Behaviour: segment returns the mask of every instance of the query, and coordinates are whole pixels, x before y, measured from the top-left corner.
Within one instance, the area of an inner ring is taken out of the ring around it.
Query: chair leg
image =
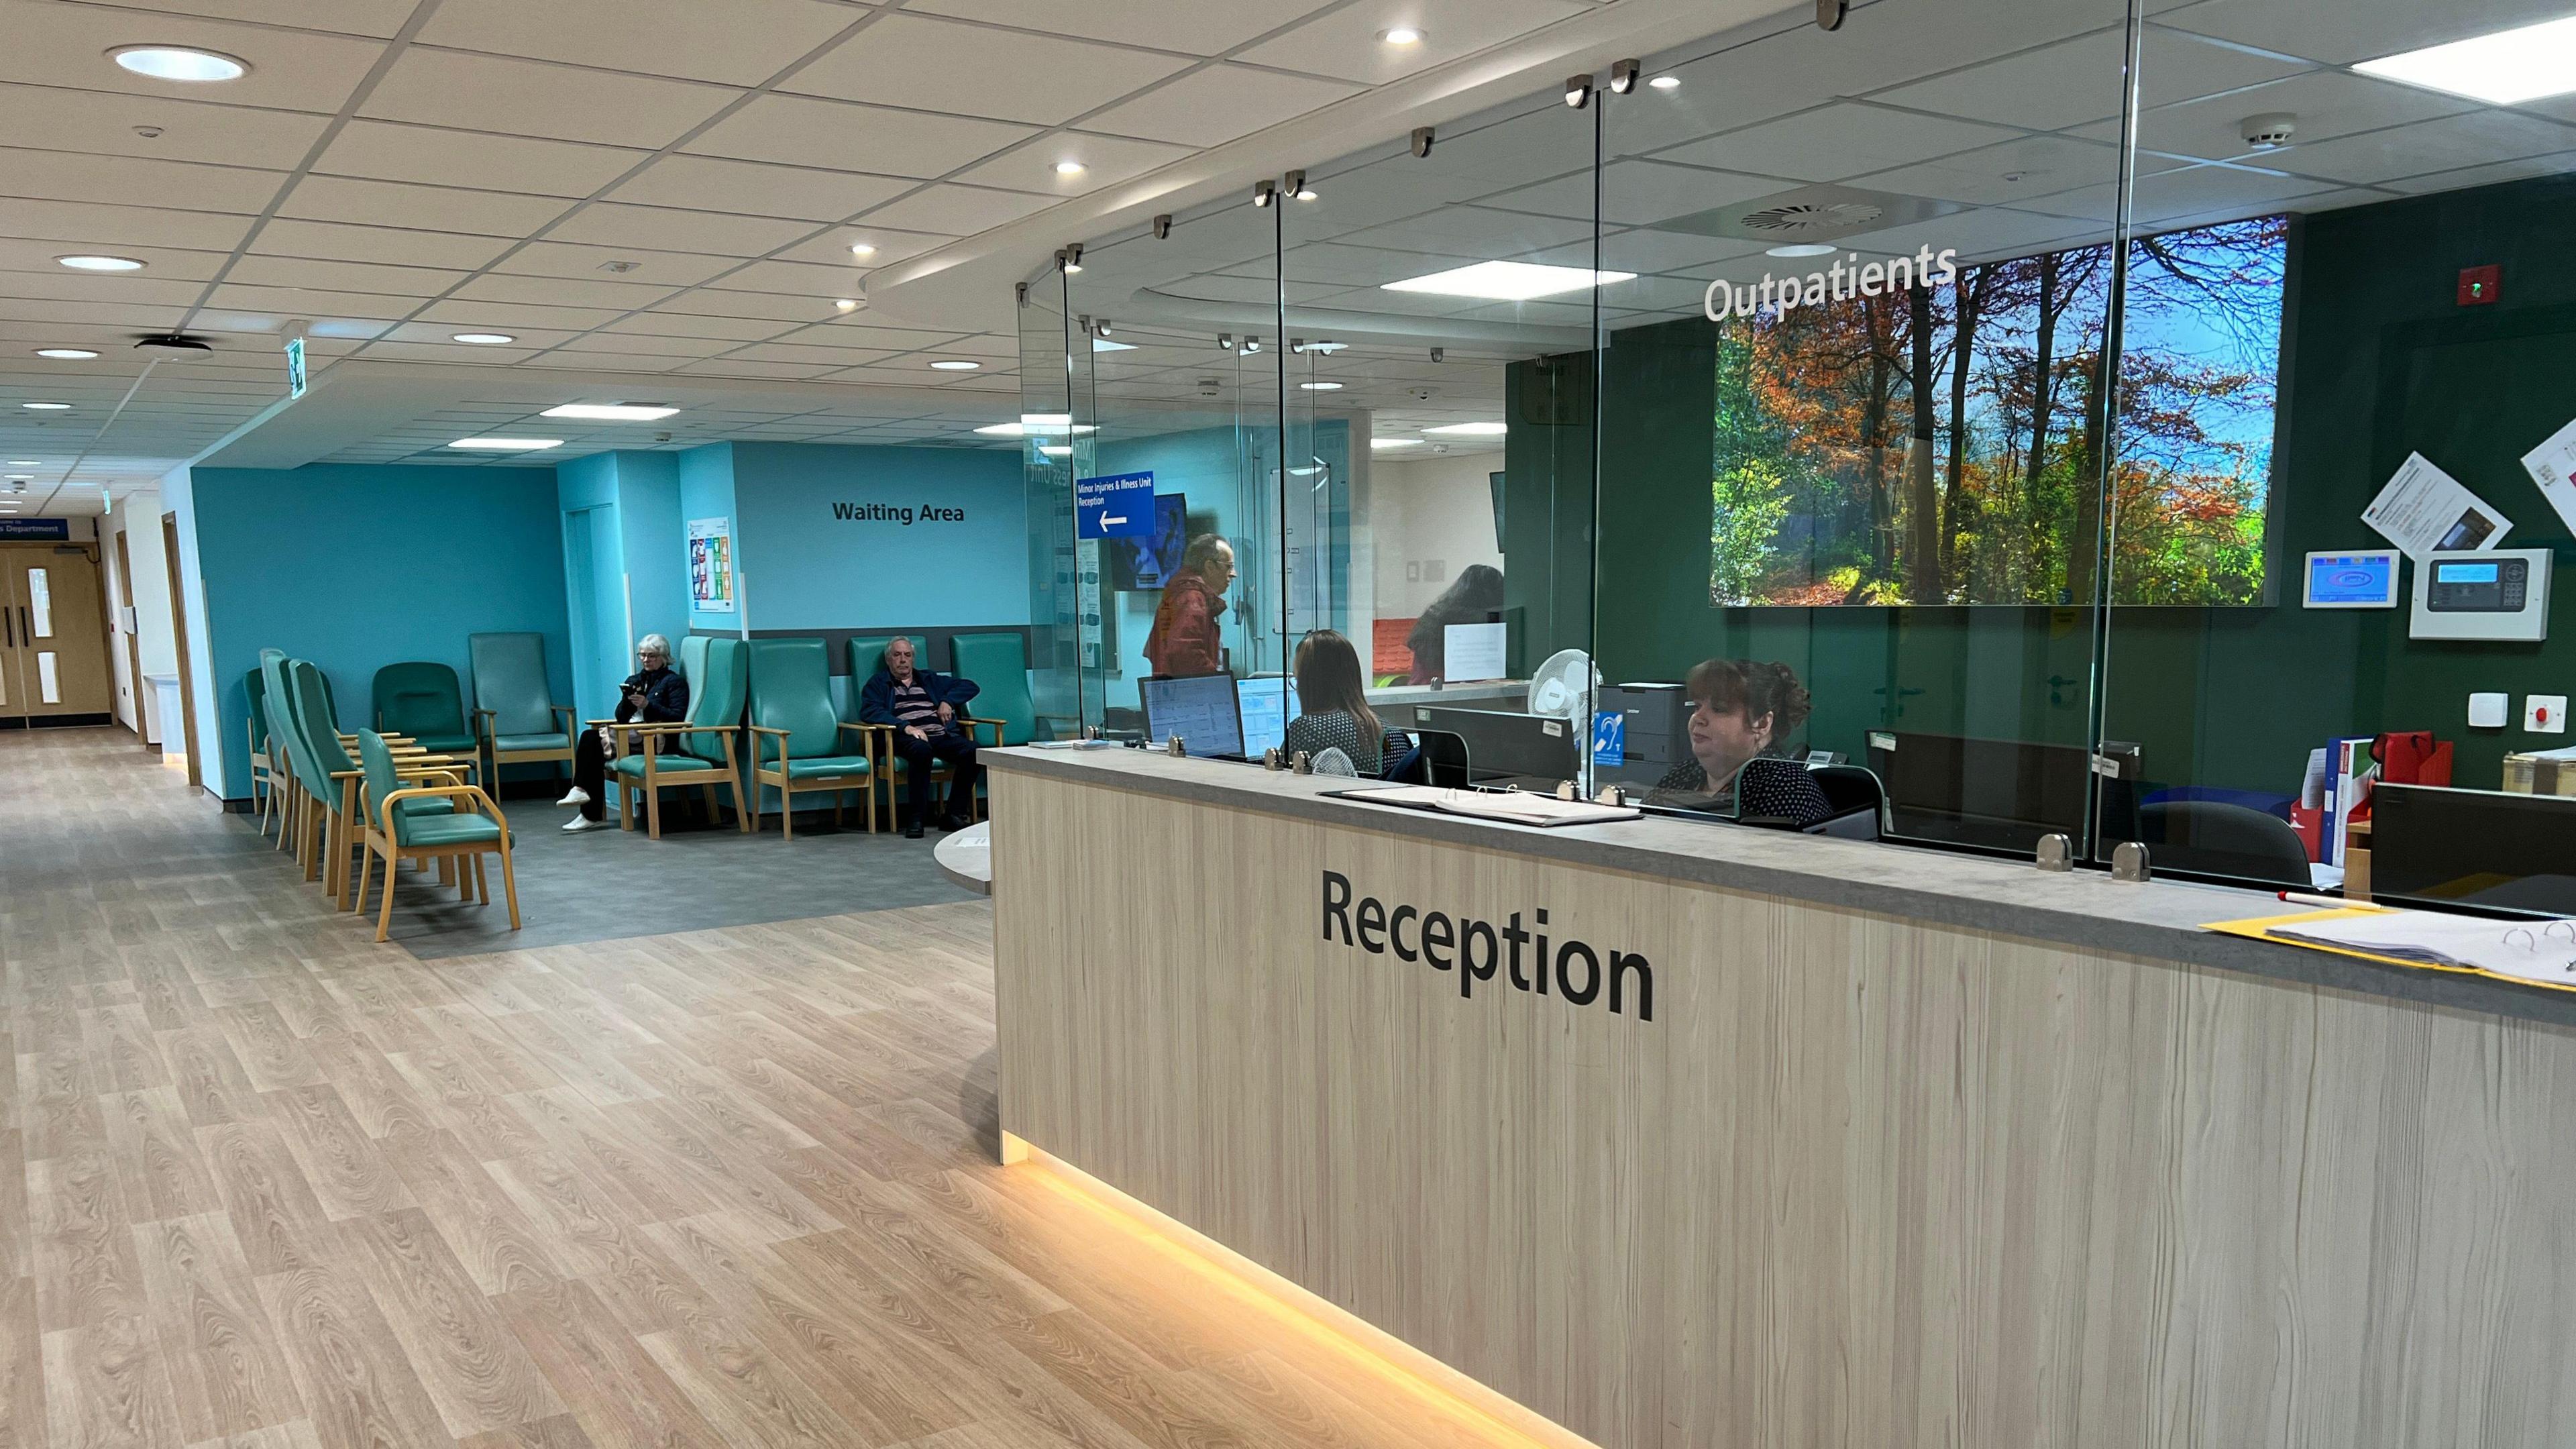
[[[662,794],[658,784],[648,783],[646,790],[645,809],[648,825],[648,838],[657,841],[661,838],[660,821],[662,806]]]
[[[355,911],[363,918],[374,865],[374,851],[362,849],[359,863],[360,867],[355,892]],[[391,873],[389,869],[386,890],[391,890]]]
[[[720,806],[715,786],[711,783],[704,783],[698,788],[706,815],[706,823],[711,829],[721,824]]]
[[[380,943],[388,939],[391,912],[393,904],[398,858],[388,854],[386,865],[386,879],[383,891],[375,940]]]
[[[631,831],[633,827],[632,812],[634,793],[631,788],[622,783],[618,783],[614,787],[618,792],[620,831]]]
[[[509,911],[511,927],[514,931],[521,928],[518,900],[516,894],[511,849],[505,829],[499,852],[503,869],[505,892]]]
[[[792,841],[794,809],[792,788],[782,782],[780,788],[782,807],[782,828],[784,840]]]

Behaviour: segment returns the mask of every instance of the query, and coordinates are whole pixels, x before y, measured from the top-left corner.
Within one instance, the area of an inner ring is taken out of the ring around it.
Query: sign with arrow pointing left
[[[1077,539],[1092,540],[1116,537],[1145,537],[1151,534],[1155,519],[1154,474],[1150,471],[1076,479]]]

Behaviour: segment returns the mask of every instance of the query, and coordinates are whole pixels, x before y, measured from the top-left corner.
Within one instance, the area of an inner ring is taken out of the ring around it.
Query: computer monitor
[[[1241,757],[1244,753],[1243,722],[1234,678],[1228,674],[1185,678],[1146,678],[1140,685],[1149,744],[1157,745],[1178,734],[1188,755]]]
[[[2098,753],[2083,746],[1875,730],[1869,734],[1868,765],[1885,785],[1889,835],[2028,855],[2044,834],[2061,833],[2080,839],[2092,777],[2100,774],[2101,841],[2135,840],[2138,746],[2106,741]]]
[[[2373,900],[2464,907],[2485,911],[2553,915],[2576,915],[2576,798],[2382,783],[2372,788],[2369,888]]]
[[[1242,680],[1236,685],[1244,755],[1258,757],[1268,749],[1283,746],[1285,728],[1300,712],[1294,685],[1281,677],[1270,676]]]
[[[1476,784],[1512,782],[1552,787],[1562,780],[1579,778],[1579,744],[1576,730],[1567,721],[1550,716],[1452,707],[1423,706],[1415,711],[1419,727],[1458,735],[1465,743]]]

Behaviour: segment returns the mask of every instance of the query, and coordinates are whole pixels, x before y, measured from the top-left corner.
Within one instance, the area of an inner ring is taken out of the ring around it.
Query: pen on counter
[[[2379,906],[2367,900],[2354,899],[2285,890],[2276,891],[2276,896],[2281,902],[2327,908],[2343,908],[2385,911],[2393,908]]]

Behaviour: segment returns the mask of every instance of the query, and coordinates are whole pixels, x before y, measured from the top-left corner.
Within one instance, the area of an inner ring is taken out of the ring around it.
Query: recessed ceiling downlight
[[[1400,25],[1379,32],[1377,38],[1386,45],[1398,47],[1409,47],[1421,44],[1427,37],[1427,32],[1417,27]]]
[[[1335,381],[1312,381],[1299,384],[1302,390],[1321,391],[1341,390],[1345,384]]]
[[[544,410],[541,415],[552,418],[606,421],[656,421],[676,414],[680,409],[672,406],[619,404],[566,404]]]
[[[1508,432],[1507,424],[1497,421],[1477,421],[1427,428],[1423,430],[1426,436],[1462,436],[1469,437],[1502,436]]]
[[[1382,285],[1382,290],[1507,301],[1522,301],[1580,290],[1596,285],[1633,280],[1637,274],[1505,261],[1489,261]]]
[[[248,63],[232,56],[194,48],[156,45],[135,45],[115,48],[108,53],[116,65],[128,72],[156,79],[192,83],[222,82],[237,79],[249,71]]]
[[[25,402],[21,404],[23,409],[45,411],[59,411],[70,410],[71,404],[59,402]]]
[[[451,335],[453,341],[469,345],[488,346],[506,345],[517,340],[513,335],[494,332],[465,332]]]
[[[498,452],[528,452],[554,448],[562,445],[562,439],[523,438],[492,436],[457,439],[446,445],[450,449]]]
[[[1779,258],[1799,258],[1830,255],[1839,250],[1834,245],[1821,243],[1792,243],[1766,249],[1766,255]]]
[[[100,354],[93,350],[79,348],[57,347],[36,349],[35,355],[46,358],[58,360],[87,360],[97,358]]]
[[[931,369],[956,372],[980,370],[981,362],[961,359],[944,359],[932,361],[928,365]]]
[[[90,254],[75,254],[55,257],[58,264],[69,269],[106,273],[129,272],[143,269],[147,264],[141,260],[119,256]]]

